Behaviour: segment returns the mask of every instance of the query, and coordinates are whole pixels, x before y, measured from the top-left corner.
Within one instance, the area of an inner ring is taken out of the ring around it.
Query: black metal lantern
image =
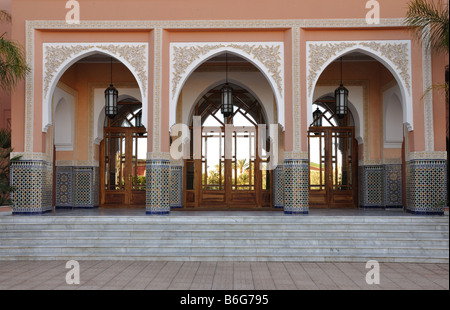
[[[313,126],[316,127],[321,127],[322,125],[322,116],[321,118],[322,113],[319,108],[318,106],[316,110],[316,111],[313,112]]]
[[[347,116],[348,110],[348,90],[343,86],[342,79],[342,56],[341,59],[341,81],[340,85],[335,91],[335,100],[336,104],[335,111],[336,116],[341,119]]]
[[[228,117],[232,115],[234,111],[233,100],[233,89],[232,87],[228,85],[228,70],[227,53],[226,56],[226,82],[225,86],[221,89],[221,98],[222,102],[221,107],[221,111],[224,116],[224,117]]]
[[[233,90],[227,83],[221,90],[221,95],[222,101],[221,110],[222,114],[226,117],[228,117],[233,114],[234,110],[233,103]]]
[[[111,83],[109,87],[105,90],[105,115],[111,119],[115,117],[118,113],[118,108],[117,104],[118,100],[118,93],[117,89],[113,86],[112,81],[112,57],[111,60]]]

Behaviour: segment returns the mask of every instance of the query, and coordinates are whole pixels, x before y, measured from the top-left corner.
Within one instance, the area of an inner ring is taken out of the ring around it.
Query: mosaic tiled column
[[[11,184],[15,191],[10,195],[13,202],[13,214],[40,214],[52,211],[52,186],[53,168],[52,164],[41,160],[22,160],[11,163],[10,173]]]
[[[170,213],[170,160],[163,160],[153,159],[151,160],[147,160],[146,167],[146,177],[147,181],[146,190],[146,214],[153,215],[162,215]]]
[[[406,170],[407,192],[407,212],[415,214],[438,215],[444,214],[444,205],[447,200],[447,181],[446,160],[412,160],[407,163]]]
[[[274,204],[274,208],[284,208],[284,166],[282,165],[278,165],[274,171],[274,188],[273,192],[274,196],[273,202]]]
[[[308,160],[286,159],[284,162],[284,213],[293,215],[308,214],[309,212],[309,181]]]
[[[183,170],[183,166],[179,165],[171,165],[170,168],[170,208],[182,208],[183,206]]]
[[[359,166],[359,185],[360,201],[359,203],[361,208],[384,208],[384,199],[383,197],[384,193],[383,189],[384,179],[383,177],[384,173],[384,165],[367,165],[365,166]]]
[[[403,208],[402,201],[402,164],[386,164],[384,167],[384,202],[383,204],[386,209],[390,209]]]

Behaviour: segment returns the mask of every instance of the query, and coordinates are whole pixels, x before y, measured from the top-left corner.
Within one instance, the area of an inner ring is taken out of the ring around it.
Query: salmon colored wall
[[[366,1],[344,0],[339,1],[331,0],[311,0],[293,1],[283,0],[279,1],[263,0],[249,0],[245,1],[239,0],[218,1],[204,0],[154,0],[150,1],[136,0],[129,0],[125,1],[119,0],[78,0],[81,10],[80,14],[82,20],[213,20],[254,19],[320,19],[343,18],[359,18],[364,19],[368,11],[365,7]],[[60,0],[13,0],[13,8],[21,12],[20,19],[51,20],[63,20],[68,10],[64,8],[66,1]],[[409,0],[397,0],[395,1],[380,1],[380,17],[385,18],[403,17]]]
[[[383,147],[382,142],[383,124],[380,120],[382,119],[381,88],[382,84],[381,83],[382,79],[385,79],[388,74],[387,70],[381,63],[377,62],[343,62],[343,73],[344,87],[345,85],[345,81],[369,81],[368,97],[369,101],[368,105],[369,111],[368,110],[369,119],[365,119],[365,123],[368,124],[368,140],[364,143],[369,146],[369,158],[364,159],[382,159],[382,153]],[[341,71],[340,70],[340,63],[331,63],[325,70],[319,78],[320,82],[328,80],[340,80]]]
[[[89,126],[88,121],[90,117],[88,105],[89,101],[89,83],[108,83],[110,79],[110,63],[95,64],[85,63],[78,63],[71,66],[63,75],[59,80],[69,86],[78,92],[78,103],[75,108],[77,117],[76,122],[76,152],[57,152],[56,157],[57,160],[88,160],[88,134]],[[131,72],[122,64],[114,64],[113,65],[113,83],[130,82],[136,82]],[[98,157],[98,146],[93,154]]]
[[[77,32],[69,31],[36,31],[35,38],[35,60],[43,59],[42,44],[56,42],[149,42],[149,31],[129,31],[125,32],[121,31],[81,31]],[[45,144],[39,143],[42,132],[42,117],[42,104],[42,91],[43,87],[42,80],[42,71],[43,69],[41,61],[35,61],[34,74],[34,86],[35,90],[34,95],[34,114],[37,116],[34,121],[33,136],[34,137],[33,148],[33,152],[45,152]],[[110,77],[109,75],[96,80],[102,82],[109,81]],[[87,117],[87,111],[83,110],[77,117]],[[153,95],[149,87],[149,99]],[[18,135],[19,129],[14,136]],[[109,65],[106,72],[109,72]],[[79,97],[80,102],[83,99]],[[85,128],[79,130],[88,130]],[[77,156],[83,156],[78,153]],[[65,84],[71,85],[69,82]],[[135,81],[134,76],[132,81]]]
[[[116,0],[79,0],[81,11],[81,20],[172,20],[205,20],[324,19],[364,19],[367,12],[364,1],[346,0],[338,1],[330,0],[314,1],[232,0],[221,2],[206,0],[155,0],[151,1],[133,0],[122,1]],[[163,30],[162,93],[162,151],[168,151],[169,144],[168,133],[168,97],[169,77],[168,50],[170,41],[254,41],[275,40],[285,42],[286,118],[286,151],[292,150],[292,121],[289,117],[292,110],[292,87],[298,86],[288,84],[292,77],[291,50],[292,50],[290,29],[266,29],[235,31],[227,30],[205,31],[176,30]],[[300,81],[302,108],[301,120],[302,124],[302,151],[307,152],[307,134],[306,97],[306,41],[357,40],[397,40],[412,39],[412,35],[403,28],[376,28],[370,29],[342,29],[304,28],[300,30]],[[149,136],[151,132],[153,86],[153,31],[149,30],[86,31],[82,30],[52,31],[40,30],[35,32],[35,47],[34,56],[36,60],[42,59],[42,42],[111,42],[149,42],[149,115]],[[25,20],[64,20],[66,14],[65,1],[45,0],[12,0],[12,13],[15,21],[12,28],[12,37],[25,47]],[[414,132],[409,133],[409,151],[421,151],[425,149],[424,134],[423,105],[420,99],[422,95],[422,53],[421,48],[413,39],[412,44],[412,62],[414,122]],[[381,18],[400,18],[405,16],[408,0],[381,1]],[[22,120],[25,113],[25,87],[22,81],[12,96],[14,107],[12,114],[13,119]],[[42,96],[42,64],[37,60],[34,75],[35,84],[34,89],[35,115],[42,115],[42,108],[40,104]],[[16,120],[13,124],[13,145],[16,151],[24,151],[24,127],[22,122]],[[46,149],[42,137],[41,121],[39,116],[34,123],[34,152],[42,152]],[[435,118],[435,129],[438,133],[442,125],[442,106],[437,102],[434,112]],[[444,145],[442,138],[435,135],[436,149],[441,150]],[[433,70],[433,77],[439,80],[438,70]],[[433,68],[441,66],[439,62],[433,61]],[[382,78],[376,86],[381,86],[385,82]],[[149,143],[149,152],[153,144]]]
[[[414,131],[410,136],[409,151],[421,151],[425,150],[424,124],[424,114],[419,111],[423,111],[423,105],[421,101],[423,85],[422,76],[422,49],[414,38],[411,33],[401,28],[387,30],[383,29],[312,29],[305,30],[301,47],[301,54],[306,55],[306,41],[351,41],[374,40],[411,40],[412,74],[412,81],[414,120]],[[302,141],[302,149],[306,152],[307,142],[307,125],[305,120],[303,128]],[[306,70],[302,70],[302,88],[306,89]],[[307,94],[303,91],[302,104],[302,109],[306,110]],[[306,61],[304,58],[303,62],[306,68]],[[414,140],[413,144],[410,140]]]
[[[280,30],[270,30],[265,30],[223,31],[163,31],[163,37],[162,60],[162,69],[161,110],[162,114],[161,139],[161,150],[164,152],[169,152],[170,143],[169,136],[169,110],[170,78],[169,74],[170,70],[170,43],[173,42],[261,42],[272,42],[270,41],[284,42],[285,48],[285,79],[289,80],[291,76],[291,65],[289,61],[291,53],[290,34],[286,34],[286,31]],[[289,107],[291,106],[291,90],[286,87],[286,96],[285,100]],[[290,121],[286,126],[292,126]]]
[[[7,128],[7,120],[11,118],[11,94],[1,89],[0,90],[0,129]],[[11,35],[12,27],[11,23],[2,22],[0,25],[0,35],[4,35],[4,38],[11,39]],[[6,10],[7,12],[11,12],[11,0],[0,0],[0,10]]]
[[[445,91],[437,89],[433,91],[433,111],[434,139],[434,146],[436,151],[446,151],[446,136],[444,133],[446,129],[446,114],[448,117],[448,113],[446,109],[445,99]],[[445,67],[449,64],[449,60],[448,55],[438,54],[439,55],[434,54],[432,60],[432,85],[443,85],[445,82]]]

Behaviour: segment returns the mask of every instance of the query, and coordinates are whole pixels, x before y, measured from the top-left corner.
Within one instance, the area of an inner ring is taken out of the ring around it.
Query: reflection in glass
[[[147,134],[141,133],[133,133],[133,140],[132,163],[132,190],[146,190],[146,163],[147,141]]]
[[[309,147],[310,153],[310,163],[309,167],[310,171],[310,189],[315,190],[324,190],[325,188],[325,140],[325,132],[321,132],[314,135],[310,135],[310,143]]]
[[[105,148],[106,152],[105,157],[105,188],[108,190],[124,190],[125,156],[125,133],[118,132],[116,133],[106,133],[105,142]]]

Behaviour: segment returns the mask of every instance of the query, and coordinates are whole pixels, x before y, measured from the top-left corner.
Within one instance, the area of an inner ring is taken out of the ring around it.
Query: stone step
[[[182,217],[172,216],[165,216],[155,217],[151,216],[131,217],[124,216],[120,217],[90,217],[84,216],[72,217],[58,216],[60,217],[44,216],[39,217],[35,216],[5,216],[0,219],[0,225],[5,224],[59,224],[63,225],[78,224],[93,224],[97,225],[106,224],[179,224],[183,225],[212,224],[279,224],[283,225],[288,224],[315,224],[319,223],[346,224],[360,224],[377,223],[385,225],[412,224],[417,223],[421,225],[430,224],[441,224],[448,225],[449,222],[448,217],[437,216],[423,217],[418,216],[410,217],[404,216],[390,217],[360,216],[347,217],[319,216],[249,216],[244,217],[226,216],[219,217],[201,216],[186,216]]]
[[[262,224],[238,224],[234,223],[220,224],[152,224],[154,223],[146,224],[99,224],[95,223],[73,224],[60,224],[32,223],[26,224],[4,223],[0,225],[0,231],[17,230],[31,230],[36,231],[45,230],[51,228],[57,230],[100,230],[104,231],[113,230],[144,230],[148,229],[164,231],[165,230],[194,230],[198,231],[205,230],[225,230],[229,231],[236,230],[250,230],[254,229],[263,230],[281,231],[288,230],[309,230],[316,231],[324,229],[333,230],[375,230],[379,231],[388,230],[392,231],[399,230],[422,231],[427,230],[448,231],[449,225],[423,224],[374,224],[370,223],[352,224],[317,223],[285,224],[272,223]]]
[[[289,256],[275,256],[271,255],[265,256],[245,255],[237,256],[235,255],[216,257],[208,255],[192,255],[188,257],[181,257],[176,255],[156,256],[151,257],[144,255],[115,255],[113,259],[117,261],[121,260],[126,261],[132,260],[137,261],[223,261],[243,261],[286,262],[366,262],[375,259],[379,262],[394,262],[417,263],[449,263],[448,257],[435,257],[431,258],[427,255],[423,256],[407,256],[393,255],[389,256],[387,255],[375,257],[366,255],[337,256],[315,255],[306,255],[301,257],[293,255]],[[55,260],[54,255],[35,255],[31,256],[27,255],[0,255],[0,261],[17,260],[23,261],[40,260]],[[112,260],[111,256],[107,255],[82,255],[81,254],[66,256],[58,256],[57,260],[77,260],[81,261],[86,260]]]
[[[31,230],[6,230],[0,232],[0,238],[9,238],[13,237],[28,238],[32,237],[37,238],[58,238],[62,237],[69,238],[84,237],[89,238],[94,236],[98,237],[145,238],[205,238],[308,238],[359,238],[380,239],[397,238],[401,237],[406,238],[432,239],[436,238],[449,239],[449,231],[442,230],[422,231],[416,230],[412,231],[408,230],[397,230],[393,231],[389,230],[382,231],[360,230],[327,230],[323,229],[314,231],[297,229],[298,230],[292,230],[270,231],[257,229],[251,230],[165,230],[118,230],[59,230],[49,229],[35,231]]]
[[[216,217],[194,216],[176,217],[172,216],[149,217],[26,217],[7,216],[0,218],[0,260],[27,259],[53,259],[164,260],[188,260],[305,261],[366,261],[373,258],[382,261],[426,262],[448,262],[449,246],[449,224],[448,217],[330,217],[302,217],[266,216],[238,217],[230,216]]]
[[[80,254],[91,255],[100,255],[114,257],[117,255],[129,255],[131,259],[135,255],[146,255],[150,257],[157,256],[165,256],[170,255],[183,257],[207,255],[219,258],[223,256],[240,256],[244,255],[267,256],[271,255],[276,256],[297,256],[310,255],[341,256],[364,255],[372,257],[399,255],[404,257],[409,256],[447,257],[448,259],[448,248],[404,247],[392,247],[388,248],[370,247],[345,247],[341,246],[329,247],[325,246],[283,247],[276,246],[254,247],[243,246],[239,247],[235,246],[225,246],[221,247],[213,246],[167,246],[163,247],[155,246],[118,247],[102,246],[68,246],[64,247],[56,246],[38,246],[30,247],[12,246],[6,247],[0,246],[0,255],[28,255],[32,256],[37,255],[54,255],[55,259],[59,259],[59,256],[71,256]]]
[[[379,239],[357,238],[353,237],[343,238],[332,237],[328,238],[291,238],[287,239],[273,238],[249,237],[244,236],[240,237],[222,239],[216,236],[210,236],[207,238],[168,238],[163,236],[157,237],[148,237],[144,238],[140,237],[100,237],[96,236],[88,237],[77,237],[69,238],[65,236],[50,238],[17,238],[0,238],[0,245],[4,247],[11,246],[26,246],[30,247],[37,246],[49,245],[57,247],[74,246],[82,246],[86,245],[95,246],[125,247],[130,246],[134,247],[159,246],[215,246],[219,247],[224,246],[323,246],[367,246],[402,247],[402,246],[413,247],[449,247],[449,239],[417,239],[399,238]]]

